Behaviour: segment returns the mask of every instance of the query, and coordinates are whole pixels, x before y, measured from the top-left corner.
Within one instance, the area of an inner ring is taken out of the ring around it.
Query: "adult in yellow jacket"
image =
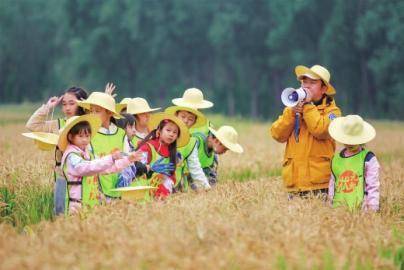
[[[282,176],[284,184],[288,192],[301,192],[304,194],[310,191],[318,191],[324,193],[327,191],[331,170],[331,159],[335,150],[335,143],[328,133],[328,127],[331,121],[335,118],[341,116],[341,112],[334,100],[335,90],[330,83],[330,74],[327,69],[318,65],[309,68],[302,66],[296,66],[295,71],[298,80],[301,81],[301,87],[306,90],[307,96],[305,100],[299,103],[294,108],[286,107],[283,113],[272,125],[270,131],[273,138],[279,142],[284,143],[286,142],[286,146],[283,163]],[[299,113],[300,124],[299,125],[298,137],[295,136],[295,121],[296,113]]]

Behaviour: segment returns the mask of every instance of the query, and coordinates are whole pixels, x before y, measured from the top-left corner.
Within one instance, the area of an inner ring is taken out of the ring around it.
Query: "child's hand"
[[[107,83],[105,87],[105,93],[106,93],[112,96],[113,97],[117,96],[115,95],[117,94],[113,94],[113,93],[116,88],[116,86],[112,83]]]
[[[129,153],[129,156],[128,157],[131,162],[140,161],[141,161],[142,157],[142,152],[140,151],[137,151]]]
[[[53,97],[51,97],[48,101],[46,105],[47,107],[51,109],[56,107],[61,101],[63,98],[63,96],[59,97],[55,96]]]
[[[118,149],[116,149],[112,151],[111,154],[112,157],[114,161],[117,160],[121,159],[122,157],[121,151]]]

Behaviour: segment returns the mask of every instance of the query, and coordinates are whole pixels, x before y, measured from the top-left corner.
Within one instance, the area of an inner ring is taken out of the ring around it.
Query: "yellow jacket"
[[[295,116],[291,108],[285,108],[283,114],[271,126],[270,133],[275,140],[282,143],[287,142],[283,162],[282,177],[286,188],[289,192],[298,191],[304,191],[328,188],[328,184],[331,172],[331,159],[335,150],[335,143],[328,133],[328,127],[333,118],[341,116],[341,112],[333,100],[327,103],[327,98],[323,98],[321,105],[306,104],[303,108],[303,113],[300,119],[300,125],[299,142],[296,142],[294,134],[294,126]]]

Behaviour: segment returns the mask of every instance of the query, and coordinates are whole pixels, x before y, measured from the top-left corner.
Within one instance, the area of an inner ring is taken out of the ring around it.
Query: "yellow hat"
[[[194,124],[193,124],[191,128],[197,128],[205,125],[207,121],[206,117],[200,112],[194,109],[188,107],[178,106],[172,106],[165,109],[165,112],[169,114],[176,115],[177,112],[180,111],[186,111],[191,113],[195,115],[196,116],[196,120]]]
[[[34,139],[34,142],[40,150],[49,151],[55,148],[58,142],[59,136],[59,135],[53,133],[39,132],[32,132],[30,133],[22,133],[22,135],[28,138],[33,139]]]
[[[214,130],[213,128],[209,127],[209,129],[212,133],[225,147],[234,152],[239,153],[243,153],[243,147],[239,144],[238,143],[238,134],[234,128],[230,126],[223,126],[218,129],[219,130]]]
[[[340,143],[350,145],[357,145],[364,144],[374,139],[376,135],[376,131],[370,124],[366,122],[358,115],[348,115],[345,117],[339,117],[334,119],[331,123],[328,128],[330,136]]]
[[[132,201],[136,201],[143,200],[148,193],[152,190],[157,189],[157,187],[149,186],[132,186],[128,187],[125,187],[112,189],[112,191],[122,192],[121,193],[121,198],[125,200]]]
[[[66,122],[65,126],[59,130],[59,135],[58,146],[61,151],[65,151],[67,147],[68,143],[68,134],[71,129],[78,123],[87,121],[90,125],[91,129],[91,138],[96,135],[101,125],[101,120],[97,115],[93,114],[86,114],[86,115],[70,117]]]
[[[134,115],[149,112],[151,112],[162,109],[160,108],[150,108],[150,107],[147,101],[143,98],[138,97],[130,100],[127,105],[127,113],[130,114]]]
[[[90,110],[91,105],[97,105],[113,113],[113,117],[120,119],[121,117],[118,112],[117,114],[115,99],[110,95],[106,93],[98,92],[92,92],[89,97],[85,100],[81,101],[78,101],[77,104],[87,110]]]
[[[178,106],[189,107],[195,109],[202,109],[209,108],[213,106],[213,103],[204,99],[204,97],[202,91],[196,88],[192,88],[185,90],[185,91],[182,98],[177,98],[172,100],[173,104]]]
[[[150,119],[148,125],[149,130],[153,130],[157,128],[161,121],[165,120],[169,120],[173,122],[178,126],[180,131],[180,135],[177,139],[177,148],[187,145],[189,141],[190,137],[188,128],[185,125],[182,120],[175,116],[164,112],[159,112],[161,113],[152,114]]]
[[[330,74],[328,70],[322,66],[318,65],[315,65],[310,68],[307,67],[302,65],[300,65],[295,67],[295,73],[299,82],[303,77],[307,77],[316,80],[321,80],[326,84],[327,88],[326,94],[330,96],[332,96],[336,94],[335,88],[330,84],[330,80],[331,78]]]
[[[133,99],[131,98],[123,98],[119,104],[116,104],[116,111],[119,112],[120,112],[127,107],[127,104]]]

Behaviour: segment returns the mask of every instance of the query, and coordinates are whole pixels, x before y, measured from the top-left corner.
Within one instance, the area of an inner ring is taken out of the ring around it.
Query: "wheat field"
[[[91,212],[75,216],[54,218],[52,214],[52,177],[53,153],[37,151],[32,142],[19,134],[25,131],[23,123],[29,115],[2,108],[0,114],[0,195],[0,269],[227,269],[403,269],[404,251],[404,184],[404,123],[370,121],[377,128],[377,138],[367,146],[376,154],[382,164],[381,183],[381,213],[351,213],[341,209],[331,209],[323,202],[316,198],[288,200],[281,182],[280,167],[284,145],[275,142],[268,134],[270,123],[211,116],[216,126],[225,123],[234,125],[239,132],[241,144],[246,148],[243,155],[228,153],[220,157],[219,183],[212,191],[176,194],[164,201],[145,204],[140,204],[117,201],[109,205],[98,207]]]

